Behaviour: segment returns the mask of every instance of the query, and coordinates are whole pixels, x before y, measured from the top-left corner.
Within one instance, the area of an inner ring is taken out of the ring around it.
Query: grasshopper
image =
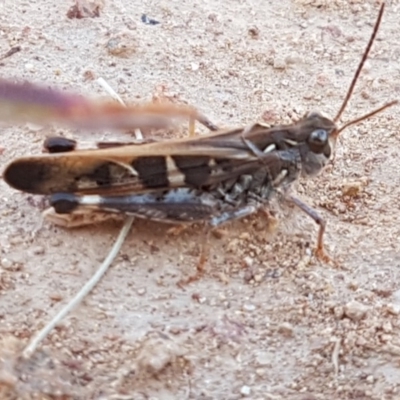
[[[75,143],[61,139],[53,139],[46,144],[50,154],[20,158],[11,162],[4,171],[4,179],[11,187],[25,192],[50,196],[51,211],[46,214],[53,221],[66,227],[91,222],[90,216],[113,214],[125,214],[147,219],[174,224],[204,223],[211,228],[216,228],[230,221],[246,217],[266,207],[275,193],[293,203],[311,217],[320,226],[315,255],[325,261],[330,260],[324,249],[323,237],[326,224],[316,211],[288,192],[291,184],[302,176],[316,176],[332,158],[338,136],[345,129],[377,114],[398,103],[393,101],[338,128],[337,123],[345,110],[378,31],[385,6],[383,2],[371,36],[340,109],[332,120],[317,113],[310,113],[293,124],[268,127],[259,123],[233,129],[219,129],[193,108],[168,105],[149,105],[124,108],[116,104],[107,106],[59,93],[46,94],[40,88],[27,89],[22,85],[0,82],[0,101],[19,115],[23,111],[33,120],[54,120],[81,127],[99,127],[136,128],[161,127],[167,125],[172,117],[178,116],[200,121],[213,132],[203,135],[140,144],[119,143],[99,144],[97,149],[75,150]],[[26,90],[33,93],[26,103],[20,104]],[[199,265],[203,265],[207,256],[203,256]]]

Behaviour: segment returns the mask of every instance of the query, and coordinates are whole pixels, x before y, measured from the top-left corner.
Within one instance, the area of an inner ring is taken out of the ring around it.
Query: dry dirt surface
[[[0,180],[0,385],[2,399],[255,399],[279,400],[356,399],[400,399],[400,214],[399,127],[397,106],[344,132],[339,141],[335,164],[310,181],[300,182],[295,192],[327,220],[326,245],[338,265],[322,264],[312,256],[317,230],[314,222],[297,210],[282,210],[275,233],[270,234],[260,218],[228,225],[221,236],[213,238],[206,276],[180,289],[176,282],[194,273],[201,234],[192,229],[173,237],[163,225],[147,222],[136,223],[111,269],[87,299],[52,332],[30,360],[21,360],[20,351],[47,321],[80,289],[106,256],[121,227],[118,221],[69,231],[45,222],[34,238],[32,233],[41,222],[42,198],[15,191]],[[378,11],[378,0],[285,0],[169,1],[110,0],[90,2],[56,1],[4,0],[0,2],[0,77],[31,81],[95,97],[108,96],[95,80],[102,76],[125,101],[143,101],[161,96],[195,105],[220,126],[235,126],[257,121],[273,123],[293,121],[312,109],[333,117],[338,110],[369,37]],[[379,34],[343,121],[357,117],[400,95],[399,1],[389,1]],[[79,140],[112,139],[111,133],[68,131],[58,127],[43,129],[28,124],[1,128],[1,168],[18,156],[40,154],[44,138],[60,133]]]

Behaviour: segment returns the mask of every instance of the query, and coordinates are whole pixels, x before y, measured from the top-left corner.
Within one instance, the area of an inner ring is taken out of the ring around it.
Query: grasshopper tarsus
[[[332,261],[330,257],[326,253],[324,247],[324,235],[326,227],[326,221],[319,215],[317,211],[296,197],[291,195],[292,196],[288,196],[288,200],[291,202],[306,214],[313,219],[315,223],[319,226],[318,236],[316,248],[314,252],[316,257],[323,262],[328,263]]]
[[[321,247],[317,246],[316,250],[315,248],[314,254],[317,259],[318,260],[325,264],[332,264],[337,265],[336,261],[331,258],[326,252],[324,246]]]
[[[314,255],[317,260],[324,264],[329,264],[337,268],[339,267],[339,262],[333,258],[326,252],[325,247],[322,241],[318,241],[317,245],[314,251]]]

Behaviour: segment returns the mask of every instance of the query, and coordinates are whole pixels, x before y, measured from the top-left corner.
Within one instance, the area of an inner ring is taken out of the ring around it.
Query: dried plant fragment
[[[75,0],[75,5],[71,6],[67,13],[67,17],[70,19],[75,19],[92,18],[99,17],[104,4],[103,0]]]

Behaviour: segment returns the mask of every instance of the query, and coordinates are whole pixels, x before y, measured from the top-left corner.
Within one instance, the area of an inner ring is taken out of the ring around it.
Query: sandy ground
[[[0,382],[7,398],[96,399],[299,399],[400,399],[400,271],[399,216],[400,174],[398,166],[399,137],[396,107],[343,133],[339,143],[335,165],[310,182],[301,182],[296,192],[328,220],[326,244],[339,266],[322,264],[310,256],[318,228],[301,212],[286,212],[273,236],[253,222],[231,224],[221,238],[213,238],[207,276],[183,289],[176,283],[193,273],[198,257],[199,234],[190,230],[176,237],[166,236],[167,228],[155,223],[137,223],[110,271],[88,298],[55,329],[30,361],[18,359],[19,351],[33,336],[90,277],[111,248],[121,224],[111,223],[70,231],[46,223],[33,239],[31,233],[40,223],[41,198],[14,191],[1,180],[0,267]],[[19,45],[20,51],[0,61],[1,76],[29,80],[92,96],[107,96],[94,79],[102,76],[126,101],[148,100],[161,91],[175,100],[194,104],[220,126],[243,125],[254,121],[289,122],[310,110],[319,110],[333,117],[337,112],[369,37],[380,3],[372,0],[170,1],[106,0],[98,18],[67,19],[71,1],[3,0],[0,4],[0,56]],[[370,58],[343,121],[358,116],[400,95],[399,1],[390,1]],[[14,126],[1,129],[2,167],[17,156],[40,153],[44,137],[62,133],[77,139],[110,139],[106,132],[83,133],[57,129],[39,130],[32,126]],[[161,23],[149,26],[140,20],[143,13]]]

